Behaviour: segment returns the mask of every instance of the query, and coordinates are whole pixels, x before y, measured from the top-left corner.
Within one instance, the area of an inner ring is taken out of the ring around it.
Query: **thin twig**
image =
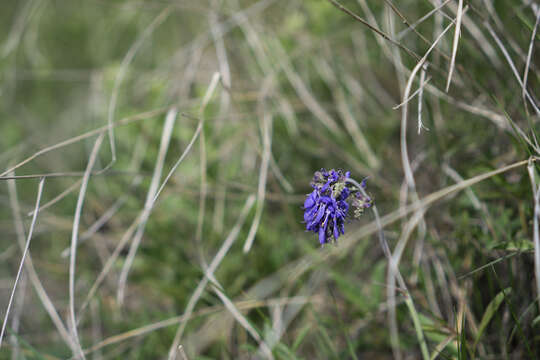
[[[328,0],[331,4],[343,12],[349,15],[376,33],[381,36],[386,40],[397,46],[401,49],[405,51],[410,55],[416,59],[420,61],[420,56],[400,43],[394,40],[388,35],[370,24],[350,10],[339,3],[335,0]]]

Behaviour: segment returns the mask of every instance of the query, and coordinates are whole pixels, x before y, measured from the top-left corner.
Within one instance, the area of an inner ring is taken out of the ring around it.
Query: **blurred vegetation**
[[[400,147],[401,103],[410,72],[445,27],[457,16],[458,1],[452,0],[412,30],[407,28],[439,5],[441,0],[390,1],[342,0],[342,4],[409,50],[403,51],[327,1],[229,0],[186,1],[158,0],[6,0],[0,6],[0,162],[6,170],[42,149],[108,124],[109,114],[115,122],[156,110],[144,119],[115,127],[116,160],[108,171],[90,178],[81,219],[80,237],[113,207],[115,214],[80,244],[77,251],[75,300],[80,342],[91,359],[166,359],[178,327],[178,321],[137,336],[110,337],[181,315],[219,249],[234,227],[250,194],[258,196],[235,241],[214,273],[222,292],[235,303],[277,359],[357,359],[422,358],[403,289],[397,290],[397,336],[390,331],[387,278],[388,264],[376,236],[358,236],[375,219],[371,212],[347,225],[347,236],[335,244],[320,249],[315,235],[304,231],[302,204],[314,171],[321,168],[344,168],[359,180],[368,176],[368,188],[382,216],[417,200],[405,181]],[[533,240],[534,199],[526,164],[452,194],[428,208],[423,221],[411,234],[399,266],[420,319],[432,359],[536,359],[540,354],[540,319],[534,267]],[[422,100],[422,120],[428,129],[417,134],[418,94],[408,102],[407,145],[419,199],[455,183],[537,155],[534,144],[539,119],[489,29],[499,38],[523,78],[539,5],[525,0],[469,0],[463,19],[451,87],[445,93],[455,28],[447,32],[429,57]],[[72,186],[71,193],[39,213],[30,251],[38,276],[68,329],[68,257],[61,255],[69,246],[80,181],[95,140],[94,136],[39,156],[15,171],[16,175],[62,173],[45,181],[42,206]],[[180,341],[190,359],[237,359],[261,356],[258,343],[232,315],[210,284],[206,287]],[[72,357],[72,351],[56,330],[29,281],[23,279],[18,288],[0,354],[0,359],[52,359]],[[152,211],[128,277],[124,303],[117,302],[118,280],[131,245],[125,247],[85,312],[79,310],[102,268],[144,207],[159,152],[166,112],[175,106],[179,110],[165,160],[161,182],[187,148],[201,120],[203,131],[169,180]],[[5,178],[0,182],[2,309],[6,308],[20,260],[12,199]],[[35,201],[38,178],[15,180],[26,232]],[[529,68],[527,87],[536,106],[540,78],[537,34]],[[412,216],[404,216],[383,230],[393,251]],[[104,139],[94,171],[107,167],[113,158],[108,136]],[[253,245],[247,254],[242,249],[261,205],[262,212]],[[202,109],[203,99],[216,71],[222,76],[206,108]],[[420,73],[413,83],[411,95],[419,88]],[[102,340],[120,340],[95,349]],[[14,336],[13,318],[21,320]]]

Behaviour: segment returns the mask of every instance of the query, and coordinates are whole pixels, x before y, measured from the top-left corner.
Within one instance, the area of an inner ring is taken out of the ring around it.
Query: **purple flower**
[[[359,218],[363,213],[364,209],[369,208],[372,206],[373,201],[370,196],[367,195],[364,190],[366,187],[366,183],[367,179],[364,179],[359,185],[363,188],[359,191],[355,192],[353,199],[351,202],[352,206],[355,208],[354,215],[355,218]]]
[[[352,191],[347,186],[346,180],[351,176],[349,172],[344,173],[340,170],[333,170],[327,171],[322,169],[315,173],[311,185],[314,189],[307,197],[304,203],[304,219],[307,231],[312,231],[318,234],[320,243],[323,244],[330,242],[331,240],[336,241],[338,237],[344,233],[344,225],[349,209],[349,205],[346,201]]]

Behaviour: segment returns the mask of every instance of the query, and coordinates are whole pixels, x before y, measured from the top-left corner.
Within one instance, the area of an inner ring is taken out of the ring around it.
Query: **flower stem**
[[[424,360],[429,360],[430,357],[426,342],[422,328],[419,315],[415,308],[410,292],[409,292],[404,280],[399,271],[399,269],[394,269],[398,283],[405,296],[405,302],[409,311],[414,326],[421,351]],[[396,265],[392,258],[392,255],[385,237],[377,208],[374,203],[371,208],[372,209],[377,223],[379,239],[383,251],[389,262],[389,267],[396,267]],[[350,183],[356,187],[361,192],[363,196],[369,197],[368,196],[363,187],[358,182],[351,178],[347,178],[346,182]]]

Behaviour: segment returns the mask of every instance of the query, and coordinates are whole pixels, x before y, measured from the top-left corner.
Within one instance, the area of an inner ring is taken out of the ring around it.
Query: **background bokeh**
[[[393,40],[389,41],[329,1],[239,0],[174,1],[170,0],[2,0],[0,8],[0,172],[16,167],[12,176],[37,175],[9,180],[5,172],[0,181],[0,314],[5,313],[32,218],[40,175],[47,174],[32,239],[27,264],[16,291],[0,353],[0,359],[67,359],[78,354],[70,340],[69,255],[80,185],[97,137],[104,133],[82,206],[76,256],[74,299],[80,345],[89,359],[166,359],[176,338],[189,359],[242,359],[268,357],[267,346],[276,359],[419,359],[423,354],[408,303],[414,306],[431,358],[535,359],[540,353],[540,323],[534,263],[534,163],[524,163],[476,184],[466,183],[426,208],[424,216],[399,210],[455,183],[537,156],[536,134],[539,87],[538,34],[533,37],[540,9],[535,1],[342,0],[347,9]],[[359,181],[368,176],[367,187],[383,220],[394,219],[385,223],[384,236],[392,251],[404,245],[398,268],[408,288],[393,291],[388,264],[377,235],[373,211],[347,224],[346,235],[335,245],[319,246],[317,236],[304,230],[302,205],[314,172],[322,167],[347,169]],[[413,78],[405,130],[401,129],[404,94],[413,68],[447,26],[460,14],[459,3],[464,10],[450,89],[445,91],[453,51],[455,26],[445,33],[427,59],[427,67]],[[151,181],[157,170],[159,183],[175,168],[151,210],[146,199],[156,192]],[[405,180],[402,146],[406,146],[415,183]],[[43,291],[61,320],[58,325],[44,306]],[[103,269],[108,270],[91,297],[87,297]],[[525,72],[530,100],[522,95]],[[425,129],[418,132],[419,108]],[[71,138],[70,145],[49,148]],[[20,162],[37,153],[36,157],[19,167]],[[113,139],[105,127],[114,124]]]

